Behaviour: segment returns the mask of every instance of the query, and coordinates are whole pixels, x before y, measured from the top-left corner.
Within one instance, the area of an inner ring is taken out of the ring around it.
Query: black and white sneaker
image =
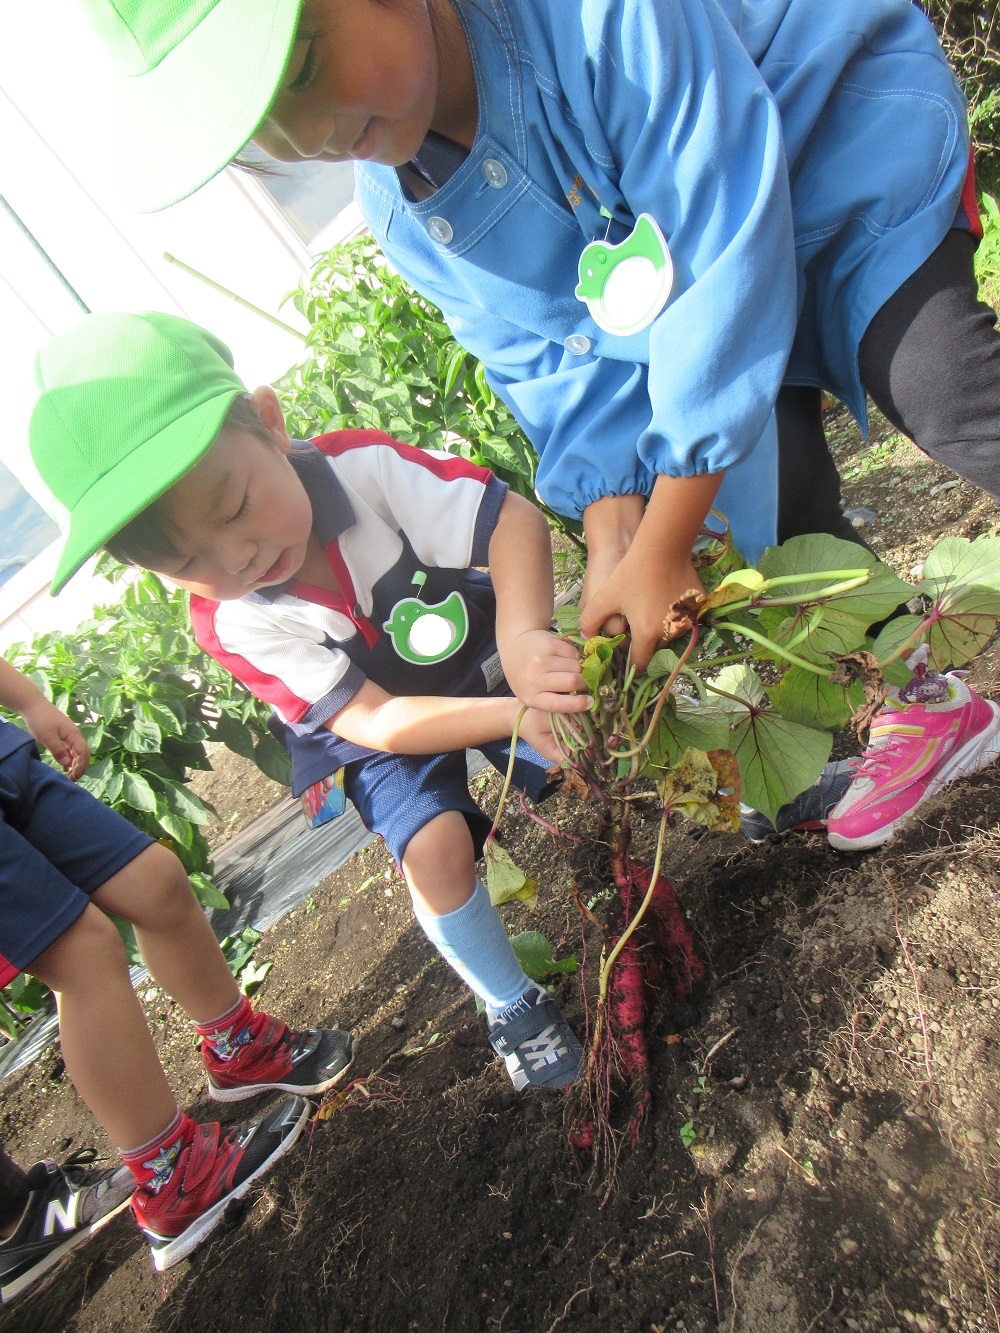
[[[130,1203],[136,1181],[128,1168],[90,1169],[97,1156],[96,1149],[81,1149],[59,1166],[51,1158],[36,1162],[28,1172],[29,1198],[14,1234],[0,1243],[0,1303],[6,1304],[23,1292],[70,1250],[80,1244]]]
[[[520,1091],[531,1086],[562,1088],[572,1084],[580,1075],[583,1055],[581,1044],[561,1013],[558,1004],[549,992],[540,986],[531,985],[519,999],[489,1019],[489,1041],[495,1052],[503,1057],[515,1090]]]
[[[862,759],[861,755],[826,764],[816,782],[792,801],[781,807],[773,824],[762,812],[741,804],[740,832],[752,843],[761,843],[769,836],[825,829],[829,815],[847,791]]]

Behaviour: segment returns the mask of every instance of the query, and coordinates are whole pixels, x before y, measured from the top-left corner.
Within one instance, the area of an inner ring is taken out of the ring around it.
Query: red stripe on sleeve
[[[338,456],[352,449],[377,445],[390,447],[401,457],[422,467],[444,480],[467,478],[475,479],[485,486],[493,475],[489,468],[474,464],[466,459],[453,455],[443,458],[431,456],[428,451],[396,440],[382,432],[371,430],[346,430],[315,437],[311,442],[326,456]]]
[[[190,614],[196,640],[200,646],[239,680],[258,698],[279,709],[287,722],[298,722],[311,705],[291,692],[281,679],[262,672],[246,658],[225,648],[218,637],[214,619],[219,603],[192,593],[189,598]]]
[[[970,148],[968,169],[961,197],[961,204],[967,216],[970,231],[977,239],[982,240],[984,234],[981,216],[979,212],[975,179],[973,150]]]

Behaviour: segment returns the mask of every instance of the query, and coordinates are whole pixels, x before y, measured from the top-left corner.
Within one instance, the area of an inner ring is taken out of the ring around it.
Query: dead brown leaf
[[[668,642],[691,629],[702,607],[706,601],[706,595],[701,589],[690,588],[670,606],[663,623],[663,638]]]
[[[875,715],[879,712],[886,697],[886,687],[874,654],[859,651],[835,657],[836,666],[831,675],[831,681],[847,688],[858,679],[862,682],[865,694],[865,703],[858,708],[851,719],[851,723],[860,738],[867,732]]]
[[[555,772],[560,782],[561,793],[585,801],[592,795],[591,790],[585,778],[577,771],[569,768],[565,769],[557,768]],[[554,772],[551,768],[548,772]]]

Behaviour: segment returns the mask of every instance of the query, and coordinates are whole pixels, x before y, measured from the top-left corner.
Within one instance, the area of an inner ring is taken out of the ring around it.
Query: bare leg
[[[205,914],[197,902],[181,863],[165,848],[154,843],[92,895],[92,903],[131,922],[142,956],[157,983],[179,1003],[193,1021],[206,1024],[237,1003],[241,995]]]
[[[61,1048],[67,1071],[77,1091],[114,1142],[122,1148],[143,1143],[164,1129],[177,1112],[176,1102],[165,1077],[143,1015],[131,985],[124,948],[114,924],[93,905],[88,905],[80,917],[27,969],[55,991],[59,1011]]]

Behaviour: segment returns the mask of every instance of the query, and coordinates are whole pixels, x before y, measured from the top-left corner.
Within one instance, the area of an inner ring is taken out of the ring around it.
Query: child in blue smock
[[[1000,349],[991,312],[978,303],[971,262],[978,232],[964,100],[929,22],[909,0],[525,0],[273,0],[249,20],[232,0],[189,0],[169,7],[136,3],[125,18],[105,0],[82,0],[124,73],[122,130],[128,192],[138,208],[162,208],[212,177],[250,138],[278,159],[357,160],[357,196],[372,231],[396,267],[443,310],[457,338],[479,357],[539,452],[538,492],[556,511],[583,519],[589,552],[583,630],[628,622],[635,662],[644,666],[660,637],[666,607],[696,581],[690,550],[711,505],[722,509],[749,560],[771,542],[814,530],[856,536],[839,509],[839,481],[822,432],[820,390],[833,391],[865,424],[865,392],[926,452],[999,497]],[[886,840],[934,787],[993,758],[995,715],[955,675],[939,678],[937,698],[893,701],[877,742],[878,760],[861,766],[829,827],[839,846],[864,848]],[[942,747],[921,740],[932,709],[956,713]],[[887,808],[883,781],[916,773]]]

